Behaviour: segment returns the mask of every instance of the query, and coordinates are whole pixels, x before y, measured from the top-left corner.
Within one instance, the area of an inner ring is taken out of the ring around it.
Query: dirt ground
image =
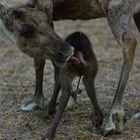
[[[2,32],[0,35],[0,140],[40,140],[40,135],[46,133],[51,124],[51,121],[46,119],[43,115],[44,111],[30,112],[24,112],[20,110],[20,106],[24,103],[31,99],[34,93],[35,81],[35,75],[33,65],[33,60],[19,51],[15,46],[11,45],[7,39],[3,37]],[[67,109],[64,114],[61,123],[58,128],[56,136],[56,140],[140,140],[140,119],[132,119],[135,113],[140,110],[140,74],[139,70],[140,66],[140,46],[139,44],[136,50],[136,55],[132,71],[125,91],[124,102],[124,108],[126,112],[127,118],[127,122],[124,130],[122,134],[110,136],[106,138],[101,135],[97,130],[92,129],[90,117],[92,110],[91,104],[86,94],[85,89],[81,83],[80,87],[82,91],[81,95],[78,96],[78,100],[72,109]],[[69,34],[75,31],[82,31],[87,34],[93,44],[95,53],[97,57],[99,64],[99,70],[98,75],[96,79],[96,83],[97,95],[100,103],[104,111],[105,117],[102,129],[104,128],[109,114],[109,110],[113,99],[119,78],[122,62],[122,55],[121,48],[117,44],[111,32],[105,19],[97,19],[99,20],[83,21],[62,21],[55,23],[55,29],[58,34],[64,38]],[[53,85],[53,68],[51,62],[46,61],[46,65],[44,77],[44,95],[50,99],[52,93]],[[134,30],[138,40],[140,40],[140,36],[134,27]],[[140,41],[137,42],[140,44]]]

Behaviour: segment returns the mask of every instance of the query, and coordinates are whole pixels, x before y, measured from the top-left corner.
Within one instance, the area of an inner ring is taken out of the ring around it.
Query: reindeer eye
[[[12,15],[16,18],[22,18],[23,16],[23,12],[22,11],[14,10],[12,13]]]
[[[33,27],[29,26],[31,25],[23,24],[19,30],[21,36],[23,36],[29,38],[33,36],[34,31]]]

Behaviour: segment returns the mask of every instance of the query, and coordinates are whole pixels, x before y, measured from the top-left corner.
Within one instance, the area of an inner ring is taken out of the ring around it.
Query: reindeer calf
[[[43,139],[44,139],[51,140],[53,139],[57,128],[60,121],[65,108],[67,105],[69,98],[71,94],[72,82],[75,76],[79,76],[79,77],[83,76],[83,82],[86,89],[88,95],[91,101],[93,107],[94,113],[92,120],[96,127],[100,127],[102,123],[103,119],[103,115],[102,110],[101,110],[96,97],[95,85],[94,84],[96,75],[98,70],[98,66],[96,58],[92,49],[92,46],[89,40],[86,36],[86,35],[81,32],[75,32],[67,37],[65,41],[72,45],[74,48],[74,54],[69,61],[66,66],[60,69],[61,70],[57,72],[57,77],[55,81],[57,86],[56,88],[55,86],[55,91],[49,104],[49,112],[54,113],[56,106],[56,101],[58,93],[60,88],[62,88],[62,94],[60,98],[60,102],[58,106],[58,109],[55,115],[55,119],[54,120],[51,128],[49,132]]]

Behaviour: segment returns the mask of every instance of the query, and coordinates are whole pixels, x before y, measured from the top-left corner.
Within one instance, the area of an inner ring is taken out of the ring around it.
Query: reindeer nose
[[[33,33],[33,29],[32,31],[31,27],[29,27],[29,26],[24,24],[23,26],[22,24],[22,26],[19,30],[21,36],[27,37],[31,37]]]

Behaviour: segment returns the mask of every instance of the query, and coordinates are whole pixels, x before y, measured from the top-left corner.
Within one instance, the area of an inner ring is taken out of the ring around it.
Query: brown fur
[[[37,106],[42,108],[46,107],[47,100],[44,98],[43,91],[43,72],[45,64],[45,59],[50,59],[53,63],[55,65],[60,66],[60,67],[65,65],[68,60],[73,54],[73,47],[67,43],[66,43],[57,35],[53,29],[52,24],[52,6],[51,1],[47,1],[50,2],[50,7],[44,5],[49,13],[50,14],[46,14],[43,9],[42,11],[37,8],[31,8],[25,4],[25,5],[11,7],[7,7],[3,5],[0,3],[0,17],[2,20],[5,26],[7,31],[13,34],[15,39],[16,44],[20,51],[21,51],[29,56],[34,58],[34,62],[36,75],[36,84],[34,97],[28,107],[26,105],[21,107],[24,110],[28,110],[32,109]]]
[[[134,19],[136,23],[138,28],[139,28],[139,19],[140,1],[138,0],[97,0],[100,5],[103,9],[107,19],[109,23],[109,25],[116,39],[119,43],[122,48],[123,52],[123,64],[120,78],[116,92],[112,105],[108,122],[105,129],[104,134],[106,136],[111,133],[119,133],[123,131],[123,126],[125,122],[125,113],[123,107],[123,100],[124,92],[129,76],[130,71],[133,63],[134,55],[135,57],[136,40],[134,36],[130,27],[129,26],[130,20],[133,16],[134,14]],[[42,76],[44,64],[45,62],[41,60],[37,60],[35,64],[36,68],[37,78],[37,85],[40,85],[36,87],[35,100],[36,101],[37,99],[43,101],[43,99],[39,97],[42,95],[42,84],[38,81],[42,81],[43,76]],[[0,5],[0,18],[3,18],[3,20],[8,30],[13,30],[12,26],[8,26],[13,24],[12,16],[6,13]],[[74,2],[76,6],[78,7],[80,15],[75,16],[80,18],[82,12],[84,8],[80,9],[79,10],[79,5],[77,6],[76,3],[80,3],[81,1],[70,1],[66,0],[65,4],[71,5],[71,2]],[[75,9],[71,8],[67,10],[70,11],[66,14],[70,15],[67,17],[72,17],[71,15],[73,14]],[[41,8],[39,10],[46,9],[41,3],[40,7],[39,5],[37,6]],[[59,90],[60,86],[58,89],[56,83],[55,86],[54,90]],[[55,66],[55,71],[60,71],[58,70],[60,69]],[[58,17],[63,17],[64,12],[60,13],[61,16]],[[52,17],[48,13],[50,12],[46,12],[46,14],[50,17]],[[56,75],[55,74],[55,79],[56,79],[60,76]],[[83,3],[87,3],[87,1],[82,1]],[[87,17],[82,18],[87,20]],[[47,1],[43,0],[42,2],[46,2]],[[2,16],[6,14],[6,17]],[[16,25],[14,31],[17,28]],[[64,97],[68,99],[68,96]],[[63,11],[63,9],[58,9]],[[88,2],[92,2],[90,0]],[[59,12],[58,14],[55,15],[59,15]],[[51,49],[52,51],[52,46]],[[51,55],[46,55],[49,56]]]
[[[123,100],[124,92],[129,76],[130,70],[131,70],[135,54],[135,50],[136,48],[137,42],[131,30],[130,25],[130,19],[134,16],[135,23],[137,24],[138,30],[139,28],[139,21],[140,1],[136,0],[97,0],[100,5],[104,11],[105,14],[109,23],[109,25],[116,39],[122,48],[123,52],[123,64],[120,78],[116,92],[111,108],[110,116],[108,122],[104,131],[104,136],[106,136],[112,133],[120,133],[123,131],[123,127],[126,119],[125,118],[125,113],[123,107]],[[52,140],[57,126],[62,112],[61,107],[65,108],[64,102],[68,101],[69,95],[69,94],[65,95],[62,95],[61,102],[61,104],[59,108],[52,127],[48,134],[48,139],[46,140]],[[69,82],[69,78],[65,77],[66,78],[63,83],[65,93],[67,93],[69,89],[67,85],[71,84],[66,82],[67,81]],[[71,72],[71,77],[73,77],[72,72],[73,71],[67,72],[67,69],[64,73],[66,72],[68,76]],[[79,1],[75,2],[73,3],[78,3]],[[72,68],[68,68],[69,71]],[[88,81],[86,79],[85,83]],[[70,11],[73,12],[73,10]],[[69,14],[72,15],[72,13]]]
[[[53,114],[56,112],[54,120],[51,128],[47,135],[42,139],[48,138],[47,139],[47,140],[51,140],[54,138],[56,130],[60,122],[61,118],[71,94],[72,88],[72,82],[76,75],[80,77],[83,76],[83,82],[86,89],[88,95],[91,101],[93,107],[93,111],[92,122],[95,126],[99,128],[101,126],[103,119],[103,113],[98,103],[96,96],[96,92],[94,83],[96,75],[98,70],[98,66],[97,61],[95,56],[90,42],[86,35],[81,32],[76,32],[69,35],[65,40],[73,46],[75,51],[74,56],[75,57],[79,60],[79,63],[74,63],[76,62],[70,60],[65,67],[61,68],[59,71],[55,72],[56,77],[55,80],[55,87],[53,95],[51,100],[49,104],[48,112],[49,114]],[[57,98],[60,88],[62,88],[62,94],[60,98],[60,102],[58,106],[58,110],[56,111],[56,102]]]

